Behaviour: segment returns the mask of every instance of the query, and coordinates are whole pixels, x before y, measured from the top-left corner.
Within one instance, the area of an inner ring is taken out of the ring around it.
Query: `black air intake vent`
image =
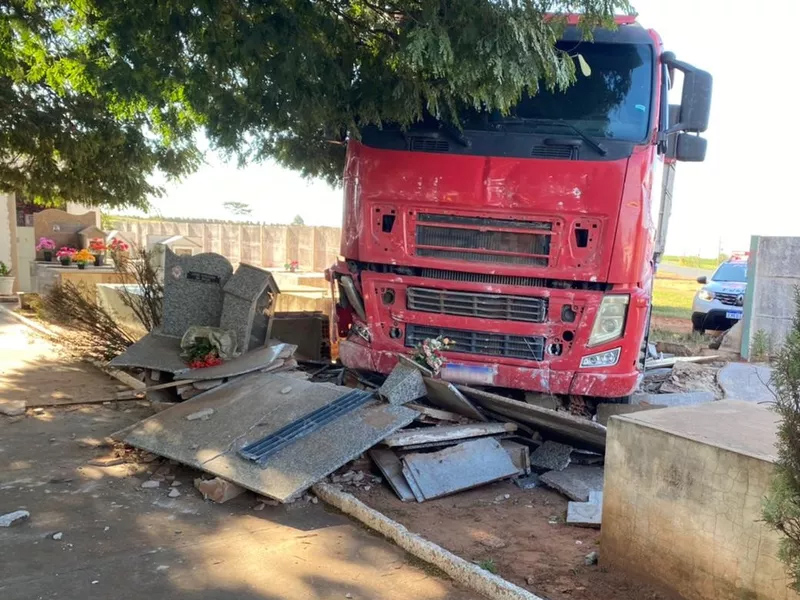
[[[454,342],[453,352],[513,358],[537,361],[542,361],[544,357],[545,338],[541,336],[519,336],[433,327],[409,324],[406,329],[405,345],[412,348],[427,338],[446,337]]]
[[[433,152],[441,152],[445,153],[450,151],[450,146],[449,141],[432,138],[415,136],[410,138],[410,151]]]
[[[578,156],[577,148],[566,145],[538,145],[533,147],[531,154],[531,156],[536,158],[555,159],[577,160]]]

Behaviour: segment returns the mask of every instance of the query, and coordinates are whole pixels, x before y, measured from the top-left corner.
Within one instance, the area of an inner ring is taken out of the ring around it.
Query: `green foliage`
[[[765,330],[759,329],[754,334],[751,343],[750,354],[752,359],[758,361],[768,360],[772,353],[772,340]]]
[[[291,224],[296,226],[300,226],[305,225],[304,219],[303,219],[301,215],[297,214],[294,218]]]
[[[497,574],[499,572],[493,559],[482,560],[478,565],[479,567],[493,574]]]
[[[148,181],[148,176],[157,170],[168,176],[179,176],[194,169],[199,162],[192,140],[193,124],[185,119],[189,107],[177,102],[151,103],[137,89],[139,83],[148,80],[146,70],[139,72],[132,68],[125,74],[120,73],[117,63],[121,60],[103,37],[92,1],[26,0],[0,0],[0,189],[15,191],[39,203],[50,205],[63,201],[74,201],[93,205],[146,206],[146,196],[159,193],[160,189]]]
[[[792,328],[774,362],[773,383],[777,392],[774,409],[780,417],[777,448],[778,462],[774,481],[763,508],[763,517],[770,526],[782,534],[780,556],[793,580],[793,588],[800,592],[800,288],[795,288],[796,312]]]
[[[7,277],[11,275],[11,269],[2,261],[0,261],[0,277]]]

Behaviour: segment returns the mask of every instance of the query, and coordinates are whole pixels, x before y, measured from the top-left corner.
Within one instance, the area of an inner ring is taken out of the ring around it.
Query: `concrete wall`
[[[217,252],[229,259],[235,265],[240,262],[265,267],[282,267],[293,261],[297,261],[302,271],[322,271],[332,265],[338,257],[341,230],[337,227],[321,227],[232,223],[157,221],[115,218],[111,228],[121,231],[126,238],[139,245],[145,243],[148,235],[182,235],[198,241],[206,252]]]
[[[0,193],[0,261],[4,262],[13,271],[12,275],[16,277],[18,275],[19,267],[17,256],[16,207],[15,194]]]
[[[794,297],[794,287],[800,285],[800,237],[776,237],[752,236],[748,272],[748,284],[743,316],[744,326],[741,347],[741,356],[749,360],[754,336],[761,330],[774,351],[780,348],[792,324],[792,320],[795,314]]]
[[[689,407],[678,407],[611,418],[609,425],[605,467],[604,502],[600,554],[601,565],[623,570],[667,587],[688,600],[796,600],[799,596],[787,588],[789,580],[777,555],[779,537],[761,522],[761,506],[773,474],[776,416],[764,407],[751,403],[724,401]]]

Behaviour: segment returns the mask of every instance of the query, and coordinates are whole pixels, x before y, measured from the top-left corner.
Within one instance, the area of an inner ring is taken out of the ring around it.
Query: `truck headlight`
[[[614,349],[598,353],[585,356],[581,359],[581,368],[604,367],[612,366],[616,365],[619,359],[621,348],[614,348]]]
[[[589,340],[588,346],[595,346],[621,337],[623,333],[626,319],[628,306],[630,298],[629,295],[607,295],[603,299],[595,319],[594,325]]]
[[[714,293],[704,288],[698,293],[698,297],[702,300],[706,301],[710,301],[714,299],[715,297]]]

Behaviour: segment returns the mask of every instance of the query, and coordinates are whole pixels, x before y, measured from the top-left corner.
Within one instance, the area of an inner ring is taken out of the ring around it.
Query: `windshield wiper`
[[[559,119],[544,119],[518,118],[514,117],[509,119],[501,119],[500,124],[531,124],[563,126],[570,129],[599,154],[602,156],[608,155],[608,150],[602,145],[594,140],[582,129],[566,121]]]

